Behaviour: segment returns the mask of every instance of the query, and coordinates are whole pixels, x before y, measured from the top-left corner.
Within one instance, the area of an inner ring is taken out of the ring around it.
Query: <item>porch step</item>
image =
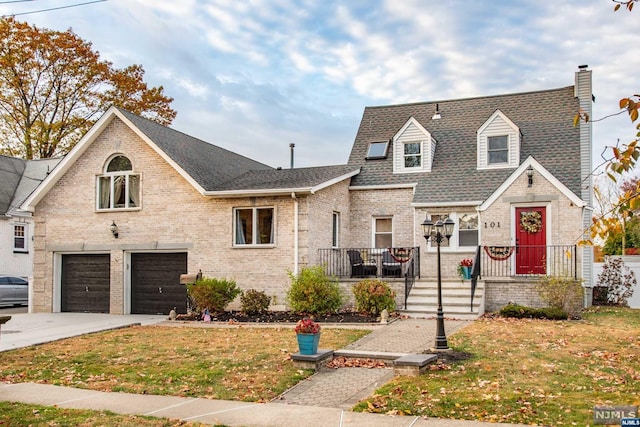
[[[475,319],[481,316],[484,312],[484,282],[478,281],[475,292],[473,306],[471,306],[471,288],[470,281],[450,280],[444,280],[442,283],[442,301],[444,316],[448,318],[467,319]],[[407,306],[405,310],[400,310],[402,314],[416,318],[422,318],[435,317],[437,314],[437,280],[433,279],[422,279],[416,281],[407,299]]]

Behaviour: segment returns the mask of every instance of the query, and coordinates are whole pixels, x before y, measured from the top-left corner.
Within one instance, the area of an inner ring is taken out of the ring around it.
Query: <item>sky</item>
[[[165,94],[174,98],[172,107],[179,113],[170,127],[274,167],[290,167],[290,144],[295,143],[295,167],[346,164],[365,106],[444,100],[542,90],[571,86],[579,65],[588,64],[593,73],[593,92],[596,99],[593,109],[594,167],[611,154],[606,147],[629,142],[634,138],[634,127],[626,114],[603,118],[619,112],[618,100],[640,92],[640,50],[636,35],[640,12],[614,11],[612,0],[341,0],[110,0],[69,7],[92,0],[27,0],[0,3],[0,15],[16,15],[16,19],[41,27],[63,31],[70,28],[117,68],[140,63],[146,71],[145,80],[150,86],[163,86]],[[38,13],[26,12],[62,8]]]

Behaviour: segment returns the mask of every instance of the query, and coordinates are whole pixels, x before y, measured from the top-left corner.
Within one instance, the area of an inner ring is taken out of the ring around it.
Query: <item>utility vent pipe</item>
[[[294,149],[295,145],[294,143],[290,143],[289,145],[290,149],[290,169],[293,169],[294,167]]]

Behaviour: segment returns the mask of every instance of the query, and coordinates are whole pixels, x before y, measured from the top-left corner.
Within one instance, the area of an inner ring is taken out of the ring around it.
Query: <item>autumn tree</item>
[[[101,60],[99,53],[92,49],[92,44],[83,40],[70,30],[62,32],[38,28],[11,18],[0,19],[0,154],[30,159],[57,156],[68,152],[104,111],[113,105],[120,107],[165,125],[170,124],[177,114],[170,106],[173,99],[164,95],[162,86],[149,88],[143,79],[144,71],[141,65],[134,65],[121,69],[115,68],[110,62]]]
[[[633,217],[634,213],[640,211],[640,180],[634,179],[623,184],[620,189],[621,193],[607,214],[594,216],[591,228],[591,237],[598,237],[604,240],[608,239],[611,233],[613,239],[619,239],[622,251],[626,247],[627,229],[627,221]],[[637,131],[635,139],[626,144],[612,147],[612,156],[606,163],[605,171],[609,179],[615,184],[634,170],[640,155],[640,123],[639,119],[640,99],[640,94],[635,94],[619,100],[619,107],[622,113],[627,113],[631,121],[635,126]],[[635,3],[640,0],[611,0],[614,4],[614,11],[618,11],[624,8],[631,12]],[[575,121],[591,119],[581,112],[576,115]]]

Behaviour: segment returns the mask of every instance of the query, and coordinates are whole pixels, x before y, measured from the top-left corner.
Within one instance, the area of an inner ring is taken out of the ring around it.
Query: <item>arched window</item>
[[[131,161],[127,157],[120,155],[116,155],[108,161],[104,170],[104,174],[98,177],[97,205],[99,210],[128,209],[140,207],[140,174],[133,174],[133,169]]]

